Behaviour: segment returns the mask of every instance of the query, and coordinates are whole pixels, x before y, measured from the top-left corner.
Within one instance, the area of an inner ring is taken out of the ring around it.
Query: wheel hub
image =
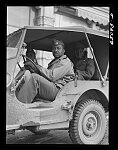
[[[86,125],[86,129],[90,131],[91,130],[93,130],[96,124],[95,120],[93,119],[95,118],[89,118],[87,121]]]
[[[96,132],[97,126],[97,120],[94,114],[90,113],[86,115],[83,121],[83,130],[85,134],[85,135],[90,136],[91,136]]]

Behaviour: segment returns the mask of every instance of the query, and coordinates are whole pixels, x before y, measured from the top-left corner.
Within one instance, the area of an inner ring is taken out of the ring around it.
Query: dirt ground
[[[14,135],[9,135],[6,140],[6,144],[72,144],[72,143],[68,134],[68,131],[66,130],[53,130],[48,133],[49,134],[43,135],[45,134],[41,135],[36,135],[27,130],[23,130],[25,131],[20,131],[18,132]],[[102,145],[109,145],[108,138],[108,131],[102,143]]]

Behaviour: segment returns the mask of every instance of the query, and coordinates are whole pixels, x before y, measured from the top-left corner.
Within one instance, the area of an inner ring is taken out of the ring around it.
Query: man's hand
[[[38,65],[35,65],[31,62],[30,61],[26,61],[24,64],[25,68],[31,72],[31,73],[35,73],[40,74],[40,67],[42,66]]]
[[[33,63],[29,61],[27,61],[24,63],[24,67],[31,72],[36,72],[37,70],[37,69]]]
[[[24,64],[25,66],[29,66],[33,68],[35,68],[34,64],[30,61],[26,61]]]

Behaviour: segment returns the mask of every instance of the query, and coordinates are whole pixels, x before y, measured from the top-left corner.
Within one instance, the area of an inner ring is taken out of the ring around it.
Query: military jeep
[[[106,115],[109,111],[109,75],[108,77],[109,69],[109,33],[95,30],[87,28],[81,26],[75,27],[49,27],[27,26],[7,36],[7,70],[6,74],[7,78],[6,93],[6,130],[7,134],[14,133],[18,130],[29,130],[34,133],[37,134],[47,133],[51,130],[56,130],[60,129],[69,131],[69,135],[73,143],[78,144],[100,144],[103,140],[106,133],[107,126],[107,122]],[[16,71],[19,66],[19,70],[22,69],[21,64],[24,57],[25,46],[23,46],[23,43],[30,44],[36,52],[41,51],[51,52],[52,48],[52,38],[60,39],[64,42],[65,46],[66,54],[74,64],[74,57],[75,43],[79,42],[84,44],[89,47],[89,51],[95,63],[95,71],[94,75],[91,80],[78,80],[75,75],[74,80],[66,84],[58,93],[54,101],[51,102],[47,100],[40,99],[33,103],[24,103],[19,99],[17,97],[17,88],[22,79],[16,82]]]

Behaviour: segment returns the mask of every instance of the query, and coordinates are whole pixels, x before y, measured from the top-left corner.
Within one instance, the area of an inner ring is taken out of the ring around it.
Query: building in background
[[[16,30],[21,28],[25,26],[45,26],[56,27],[75,26],[80,26],[78,25],[84,26],[88,28],[92,28],[96,30],[103,30],[106,32],[110,31],[109,30],[109,7],[93,7],[69,6],[8,6],[7,9],[7,35]],[[47,65],[53,58],[54,57],[50,54],[42,51],[43,52],[38,52],[38,59],[40,62],[40,64],[46,67],[47,67]]]

